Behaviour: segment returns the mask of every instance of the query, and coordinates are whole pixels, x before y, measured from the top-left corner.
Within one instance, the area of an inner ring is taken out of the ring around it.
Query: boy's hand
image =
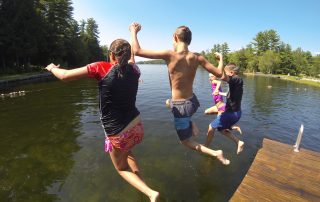
[[[214,55],[215,55],[215,59],[219,61],[222,59],[222,54],[218,52],[215,52]]]
[[[134,33],[138,33],[141,29],[141,25],[139,23],[133,22],[135,23],[132,23],[129,27],[130,32]]]

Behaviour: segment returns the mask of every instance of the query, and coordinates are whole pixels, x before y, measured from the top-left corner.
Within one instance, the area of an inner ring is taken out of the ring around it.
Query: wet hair
[[[224,67],[230,71],[232,71],[236,74],[240,73],[239,72],[239,68],[240,69],[235,63],[230,63],[228,64]]]
[[[180,26],[176,29],[175,33],[178,38],[181,42],[188,43],[186,44],[190,45],[192,38],[192,33],[190,29],[186,26]]]
[[[126,65],[131,57],[131,46],[128,41],[127,41],[123,39],[116,39],[111,43],[109,51],[113,53],[118,61],[119,66],[122,67]]]

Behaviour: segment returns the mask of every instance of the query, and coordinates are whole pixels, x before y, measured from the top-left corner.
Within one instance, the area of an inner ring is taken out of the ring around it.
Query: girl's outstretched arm
[[[60,68],[60,65],[56,65],[52,63],[45,68],[46,69],[51,72],[59,79],[65,81],[76,80],[78,79],[87,77],[88,73],[87,67],[86,66],[69,70],[67,69]]]

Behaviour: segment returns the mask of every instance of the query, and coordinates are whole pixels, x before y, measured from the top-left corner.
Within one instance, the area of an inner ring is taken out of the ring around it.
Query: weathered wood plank
[[[320,153],[303,149],[301,149],[299,153],[294,152],[292,145],[288,145],[267,139],[264,139],[262,148],[258,152],[252,165],[239,187],[230,200],[231,201],[313,201],[320,201]]]

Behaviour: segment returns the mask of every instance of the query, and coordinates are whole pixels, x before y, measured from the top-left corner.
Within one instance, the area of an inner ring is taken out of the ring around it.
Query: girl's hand
[[[44,68],[47,70],[50,72],[51,72],[53,68],[59,68],[60,66],[61,65],[56,65],[52,63],[50,64],[46,67]]]

